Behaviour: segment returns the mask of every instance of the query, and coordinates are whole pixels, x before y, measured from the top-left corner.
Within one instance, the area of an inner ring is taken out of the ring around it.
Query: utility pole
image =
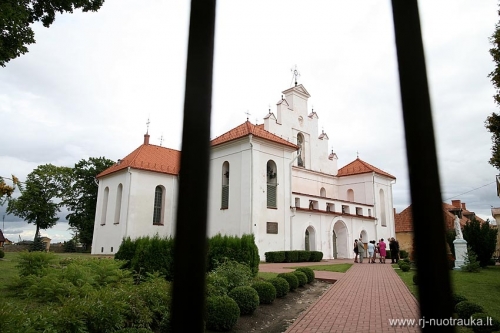
[[[5,231],[4,223],[5,217],[5,215],[3,215],[3,224],[2,231]]]

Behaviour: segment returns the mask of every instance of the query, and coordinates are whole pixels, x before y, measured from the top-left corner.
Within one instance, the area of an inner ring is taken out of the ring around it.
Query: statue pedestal
[[[455,239],[453,242],[455,250],[455,265],[454,269],[460,269],[464,265],[464,261],[467,255],[467,241],[464,239]]]

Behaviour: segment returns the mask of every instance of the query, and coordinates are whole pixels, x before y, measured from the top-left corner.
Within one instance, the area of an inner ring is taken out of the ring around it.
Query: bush
[[[311,256],[311,255],[310,251],[300,250],[298,251],[297,252],[298,258],[298,262],[308,262]]]
[[[314,272],[311,268],[305,267],[300,267],[296,269],[296,271],[300,271],[306,274],[307,278],[307,283],[311,283],[314,282],[315,277],[315,273]]]
[[[319,251],[311,251],[311,255],[309,261],[312,262],[320,262],[323,258],[323,253]]]
[[[293,271],[295,272],[291,272],[296,275],[298,279],[298,283],[300,287],[302,287],[307,283],[308,279],[305,273],[300,271]]]
[[[63,243],[63,246],[64,252],[69,253],[77,252],[76,251],[76,244],[74,240],[72,239],[68,241]]]
[[[260,305],[261,304],[271,304],[276,298],[276,290],[273,284],[269,282],[263,281],[259,281],[252,284],[252,288],[253,288],[257,291],[259,298]]]
[[[259,299],[259,295],[257,291],[253,288],[249,286],[239,286],[231,290],[228,294],[228,296],[235,300],[239,307],[241,315],[252,314],[257,308],[260,302]]]
[[[298,262],[298,251],[285,251],[285,262],[289,263],[294,262]]]
[[[30,246],[29,251],[32,252],[44,252],[46,251],[46,247],[41,238],[38,234],[36,237],[35,235],[34,241]]]
[[[265,261],[271,263],[281,263],[285,261],[285,251],[275,251],[271,252],[266,252],[265,255]]]
[[[277,298],[281,298],[287,295],[290,289],[290,286],[288,282],[284,278],[280,277],[276,277],[266,280],[271,283],[272,283],[276,290],[276,296]]]
[[[400,268],[403,272],[407,272],[410,271],[410,265],[408,264],[403,262],[400,266]]]
[[[481,223],[473,217],[472,220],[467,221],[463,228],[463,236],[464,238],[475,253],[481,267],[487,266],[495,250],[498,230],[492,228],[489,222]]]
[[[465,301],[467,301],[467,298],[461,294],[453,293],[452,296],[452,302],[454,307],[459,303]]]
[[[473,272],[476,273],[480,271],[480,264],[477,259],[477,256],[470,246],[468,249],[467,254],[464,261],[464,265],[461,266],[461,270],[469,272]]]
[[[55,261],[56,257],[53,253],[40,252],[21,252],[19,255],[19,261],[16,266],[19,270],[19,276],[37,275],[41,275],[44,268],[49,267],[50,264]]]
[[[457,314],[458,318],[463,319],[465,320],[470,318],[473,314],[477,313],[481,313],[485,311],[484,310],[483,307],[475,303],[468,301],[464,301],[457,303],[455,307],[455,311]]]
[[[250,234],[245,234],[240,237],[217,234],[208,240],[207,271],[212,271],[221,263],[230,260],[245,264],[250,268],[253,277],[257,276],[260,260],[257,246],[255,243],[254,235]]]
[[[413,276],[412,281],[413,279],[413,284],[416,285],[418,285],[418,276],[416,272]]]
[[[279,277],[284,278],[288,283],[290,288],[288,289],[291,291],[293,291],[298,287],[299,283],[297,276],[292,273],[281,273],[276,276]]]
[[[400,250],[400,257],[401,259],[405,259],[408,258],[408,252],[404,250]]]
[[[496,319],[489,316],[485,313],[476,313],[472,315],[472,319],[474,319],[475,325],[472,325],[471,327],[474,333],[485,333],[496,332],[500,330],[500,322]],[[490,323],[490,318],[491,318],[491,322]]]
[[[5,257],[5,253],[1,248],[0,251],[0,259]]]
[[[231,260],[226,260],[226,261],[218,265],[218,267],[213,270],[210,275],[214,274],[221,278],[220,282],[226,282],[225,288],[229,293],[234,287],[249,285],[252,278],[252,274],[251,270],[247,265]]]
[[[237,303],[233,299],[228,296],[213,296],[207,298],[206,303],[206,325],[207,329],[217,331],[228,331],[232,329],[237,322],[240,315],[240,310]]]

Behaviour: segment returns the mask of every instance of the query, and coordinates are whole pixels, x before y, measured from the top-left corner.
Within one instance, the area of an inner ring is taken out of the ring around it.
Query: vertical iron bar
[[[216,0],[192,0],[191,4],[184,107],[182,146],[179,183],[177,216],[175,232],[174,259],[174,274],[172,304],[172,327],[174,332],[204,332],[205,278],[206,256],[207,206],[210,146],[210,124],[212,92],[213,58]]]
[[[419,282],[418,286],[421,316],[424,320],[435,319],[448,319],[452,317],[451,289],[450,284],[449,268],[446,256],[445,233],[445,228],[439,178],[427,77],[417,1],[413,0],[392,0],[396,46],[398,59],[401,95],[406,139],[407,154],[411,191],[414,234]],[[453,332],[454,328],[450,326],[432,326],[426,325],[421,329],[426,332],[436,331],[445,332]]]

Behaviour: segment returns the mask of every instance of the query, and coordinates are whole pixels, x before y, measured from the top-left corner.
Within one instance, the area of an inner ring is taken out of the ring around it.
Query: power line
[[[478,187],[468,191],[454,196],[444,200],[444,201],[448,201],[449,200],[457,197],[471,192],[487,186],[492,184],[496,182],[497,181],[492,181],[494,182],[491,182],[482,186]]]

